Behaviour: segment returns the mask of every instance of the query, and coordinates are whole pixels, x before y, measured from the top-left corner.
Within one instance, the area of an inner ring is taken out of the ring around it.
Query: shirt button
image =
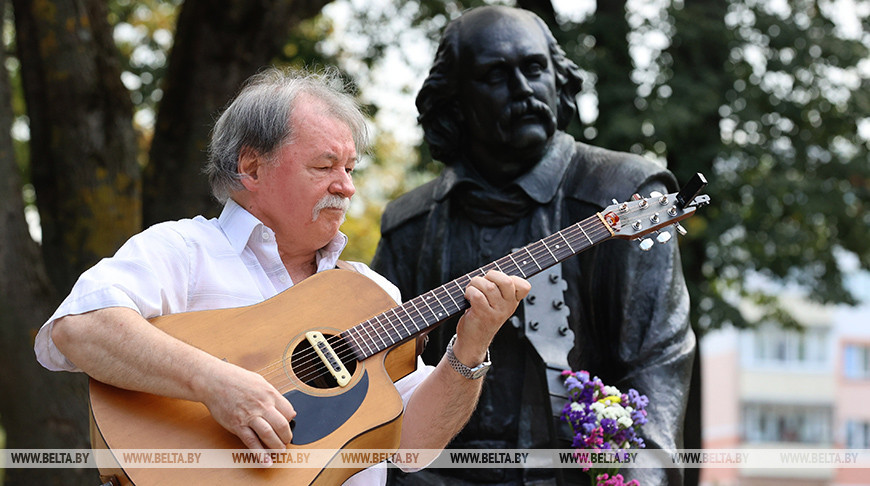
[[[268,232],[264,231],[262,234],[262,236],[263,240],[267,241],[270,239],[270,235]]]
[[[286,275],[281,275],[279,278],[279,279],[282,283],[286,283],[288,280],[288,276]]]

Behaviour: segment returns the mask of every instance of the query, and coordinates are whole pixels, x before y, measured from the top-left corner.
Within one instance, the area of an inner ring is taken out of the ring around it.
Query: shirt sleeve
[[[189,258],[185,241],[171,226],[164,224],[152,227],[128,240],[114,256],[102,260],[81,275],[66,298],[39,331],[35,339],[34,348],[37,360],[44,367],[53,371],[81,371],[57,349],[51,338],[51,331],[56,320],[69,315],[76,315],[111,307],[125,307],[135,310],[146,318],[183,311],[187,301],[189,277]]]

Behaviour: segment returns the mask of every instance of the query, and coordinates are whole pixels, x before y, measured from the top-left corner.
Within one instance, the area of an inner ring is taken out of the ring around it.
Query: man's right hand
[[[55,321],[52,330],[52,339],[59,350],[80,369],[97,380],[122,388],[181,399],[203,402],[219,424],[240,438],[246,447],[257,450],[270,449],[284,449],[292,438],[290,423],[296,414],[291,404],[261,375],[219,359],[171,336],[158,329],[130,308],[115,307],[64,317]]]
[[[202,401],[219,424],[240,438],[248,449],[272,449],[283,450],[292,438],[290,423],[294,418],[296,413],[289,401],[260,375],[231,364],[222,361],[216,364],[214,372],[203,378]]]

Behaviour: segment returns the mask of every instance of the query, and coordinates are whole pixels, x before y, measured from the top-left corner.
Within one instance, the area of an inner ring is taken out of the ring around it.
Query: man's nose
[[[341,169],[336,171],[337,175],[330,185],[330,192],[333,194],[348,198],[352,197],[355,193],[355,187],[350,173],[343,169]]]

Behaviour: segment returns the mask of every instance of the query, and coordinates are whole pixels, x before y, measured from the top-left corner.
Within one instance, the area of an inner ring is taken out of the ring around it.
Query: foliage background
[[[429,65],[440,29],[465,8],[486,3],[504,3],[534,10],[546,20],[566,51],[585,72],[580,116],[569,129],[577,138],[604,147],[635,152],[666,162],[682,182],[698,171],[707,175],[713,204],[686,222],[690,234],[680,242],[693,304],[692,319],[698,335],[723,325],[750,326],[765,318],[796,326],[777,298],[784,288],[795,289],[808,299],[825,303],[855,303],[854,295],[844,284],[844,274],[870,268],[870,181],[870,57],[870,2],[859,0],[733,0],[718,2],[647,0],[596,1],[322,0],[137,0],[2,0],[4,50],[0,63],[0,205],[0,415],[8,447],[87,447],[83,380],[39,369],[32,360],[32,337],[78,275],[142,227],[161,220],[216,213],[199,174],[209,124],[243,79],[265,64],[338,65],[353,82],[373,118],[377,141],[357,179],[360,194],[343,229],[352,239],[344,258],[368,261],[377,243],[379,214],[387,201],[436,175],[441,166],[429,156],[414,123],[413,97]],[[7,483],[93,484],[93,476],[61,470],[7,471]],[[767,312],[749,321],[736,309],[740,301],[752,301]]]

